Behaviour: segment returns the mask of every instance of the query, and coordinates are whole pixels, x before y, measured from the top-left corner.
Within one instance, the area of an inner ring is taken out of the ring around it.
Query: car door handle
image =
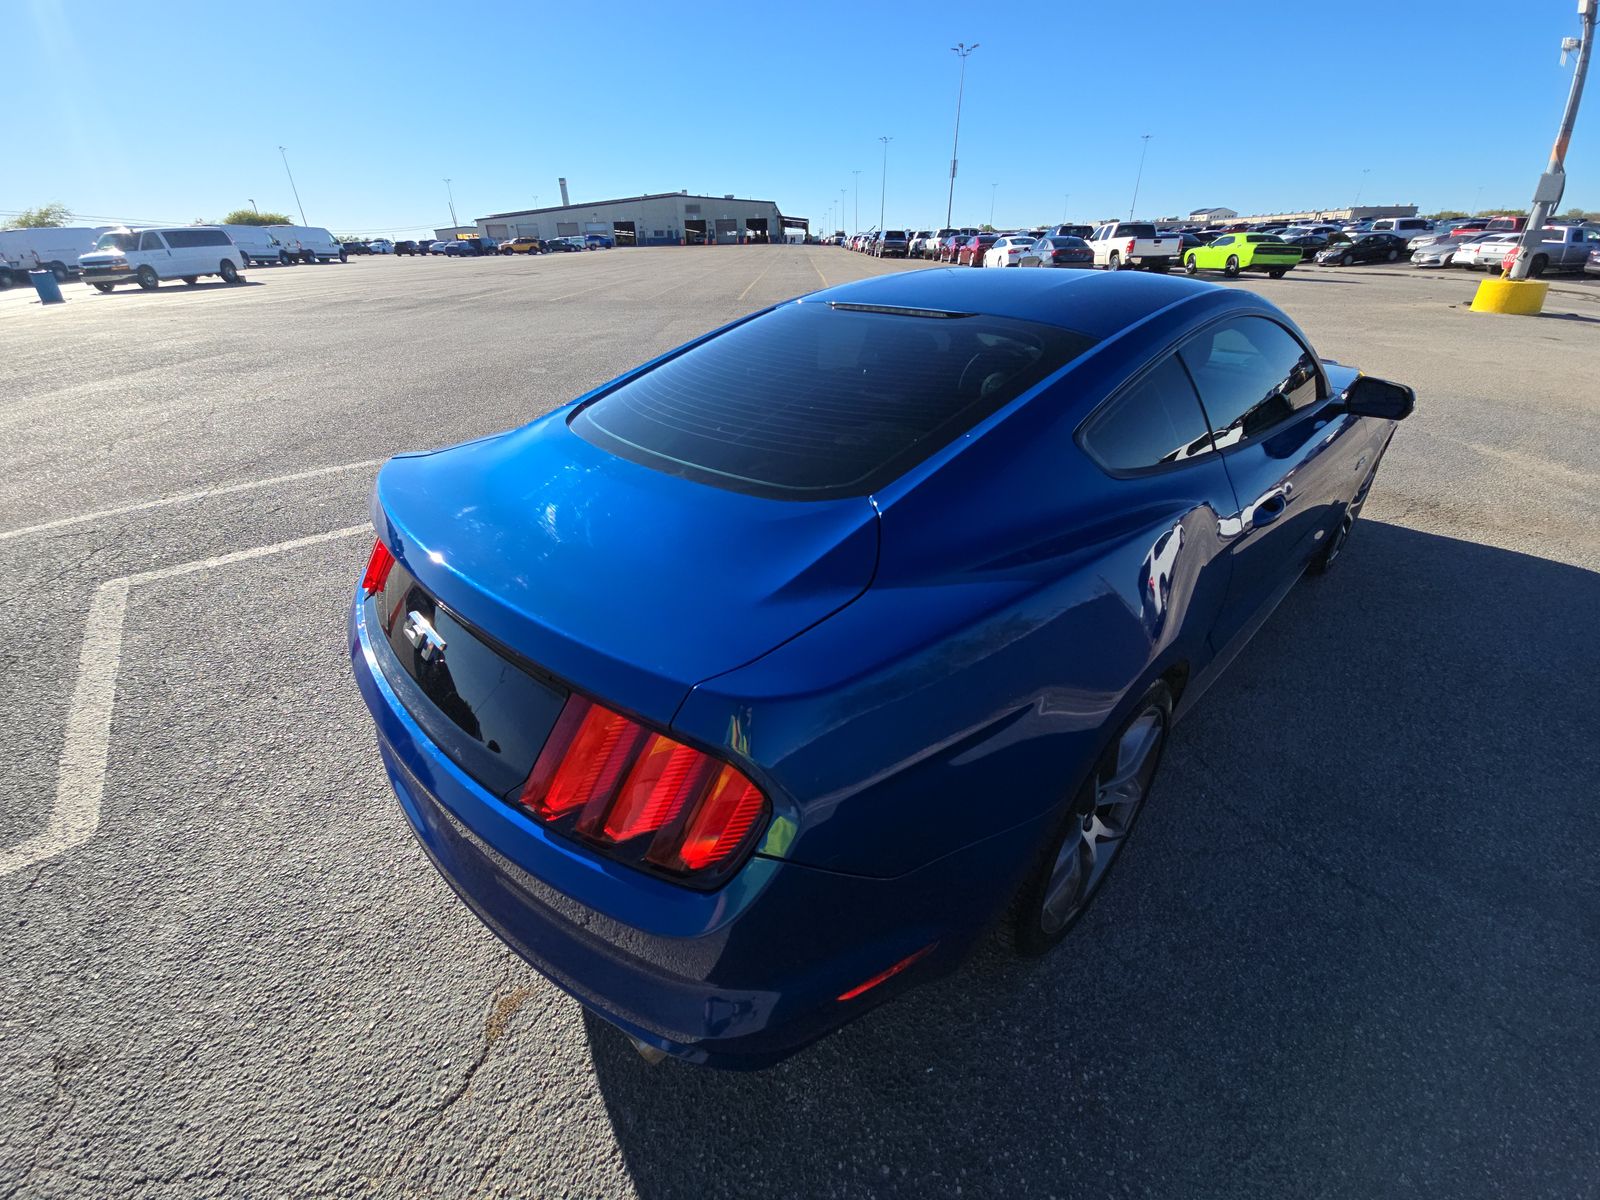
[[[1286,509],[1288,498],[1287,489],[1279,487],[1267,492],[1252,505],[1250,511],[1250,523],[1252,527],[1263,527],[1276,521]]]

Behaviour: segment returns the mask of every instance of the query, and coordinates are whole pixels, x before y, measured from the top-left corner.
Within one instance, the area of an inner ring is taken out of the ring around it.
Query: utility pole
[[[1141,135],[1143,144],[1133,197],[1130,207],[1128,220],[1131,222],[1134,218],[1134,212],[1136,208],[1138,194],[1142,180],[1142,172],[1148,148],[1148,143],[1152,135],[1148,134]]]
[[[302,218],[302,226],[307,223],[303,208],[303,204],[300,200],[295,182],[286,157],[286,148],[281,145],[279,147],[288,177],[291,183],[291,187],[296,199],[298,209]]]
[[[882,135],[879,139],[883,144],[883,156],[882,179],[880,198],[880,220],[878,228],[881,232],[885,228],[884,221],[886,202],[886,188],[887,152],[888,144],[893,138],[888,135]]]
[[[953,189],[957,171],[959,139],[959,129],[964,89],[964,74],[967,57],[980,45],[976,43],[969,47],[963,42],[951,48],[960,58],[960,73],[958,87],[958,96],[947,202],[946,228],[950,227],[953,209]]]
[[[443,179],[447,186],[447,194],[449,198],[449,205],[452,222],[452,237],[459,228],[459,225],[453,203],[453,190],[450,178]]]
[[[1597,0],[1579,0],[1578,11],[1582,21],[1581,40],[1564,39],[1562,45],[1563,57],[1574,48],[1578,53],[1574,76],[1547,167],[1537,186],[1529,219],[1514,254],[1514,261],[1506,278],[1525,281],[1530,272],[1534,249],[1541,240],[1541,231],[1561,200],[1566,182],[1564,162],[1582,95],[1595,34]]]

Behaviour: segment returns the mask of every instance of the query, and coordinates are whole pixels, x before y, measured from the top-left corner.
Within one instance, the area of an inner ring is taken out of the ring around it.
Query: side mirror
[[[1343,409],[1354,415],[1399,421],[1410,415],[1414,408],[1415,390],[1403,385],[1362,374],[1347,388],[1342,399]]]

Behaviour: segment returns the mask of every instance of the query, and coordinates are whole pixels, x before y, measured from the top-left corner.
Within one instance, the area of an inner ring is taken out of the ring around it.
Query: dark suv
[[[418,244],[412,240],[402,240],[394,243],[394,255],[414,255],[418,254]]]
[[[908,234],[903,230],[885,230],[875,239],[872,250],[873,256],[882,258],[892,256],[907,257],[908,247]]]

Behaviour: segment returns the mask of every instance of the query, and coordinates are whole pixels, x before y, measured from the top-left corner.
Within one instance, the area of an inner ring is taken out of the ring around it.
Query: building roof
[[[1235,211],[1224,206],[1214,206],[1194,209],[1190,211],[1191,216],[1207,214],[1219,212],[1226,212],[1231,213]]]
[[[731,197],[693,194],[678,191],[557,205],[489,214],[477,219],[482,221],[598,207],[662,199],[705,200],[717,202],[727,202]],[[733,197],[732,201],[740,203],[769,204],[776,208],[775,201]]]

